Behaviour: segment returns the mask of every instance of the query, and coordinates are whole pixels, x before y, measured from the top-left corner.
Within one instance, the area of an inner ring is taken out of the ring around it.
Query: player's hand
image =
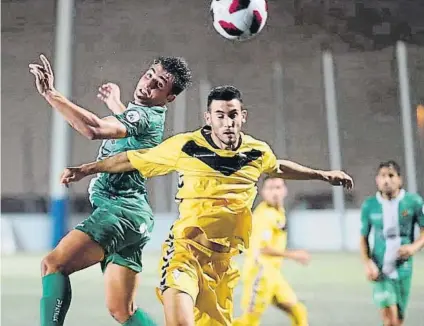
[[[119,86],[113,83],[107,83],[99,87],[97,97],[106,104],[109,109],[116,114],[122,113],[126,109],[125,107],[122,103],[120,97],[120,90]]]
[[[398,251],[399,257],[400,258],[405,260],[412,256],[416,253],[416,248],[411,244],[407,244],[409,245],[404,245],[400,247]]]
[[[34,63],[35,64],[29,64],[29,70],[35,77],[36,86],[39,93],[44,96],[49,91],[54,91],[54,75],[49,61],[44,55],[40,55],[40,60],[41,58],[42,65]]]
[[[353,179],[349,175],[342,171],[334,170],[330,171],[323,171],[322,175],[325,181],[329,182],[331,185],[336,186],[343,186],[344,188],[351,189],[353,188]]]
[[[60,183],[63,184],[67,187],[69,187],[69,184],[80,180],[86,176],[86,174],[82,171],[81,167],[69,167],[64,170],[62,174],[60,179]]]
[[[311,258],[309,253],[307,251],[303,250],[295,250],[291,252],[292,259],[299,263],[303,265],[307,265],[310,261]]]
[[[379,271],[377,266],[373,260],[369,259],[368,260],[365,265],[365,270],[366,276],[369,281],[374,281],[378,278],[379,274]]]

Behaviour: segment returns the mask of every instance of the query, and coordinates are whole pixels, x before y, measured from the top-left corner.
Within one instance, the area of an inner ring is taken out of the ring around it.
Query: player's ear
[[[248,116],[247,110],[243,109],[242,110],[241,112],[242,116],[242,123],[246,123],[247,121],[247,114]]]
[[[209,126],[211,125],[211,115],[209,110],[207,110],[204,114],[205,123]]]
[[[175,100],[176,96],[177,95],[171,94],[170,93],[167,97],[167,102],[169,103]]]

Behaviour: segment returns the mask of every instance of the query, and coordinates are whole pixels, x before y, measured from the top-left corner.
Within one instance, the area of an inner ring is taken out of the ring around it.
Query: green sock
[[[153,321],[149,315],[140,309],[138,308],[135,312],[123,325],[124,326],[156,326],[157,324]]]
[[[43,295],[40,302],[40,312],[41,326],[62,326],[67,312],[69,308],[72,296],[71,287],[69,276],[66,276],[59,272],[47,275],[42,278],[42,285]]]

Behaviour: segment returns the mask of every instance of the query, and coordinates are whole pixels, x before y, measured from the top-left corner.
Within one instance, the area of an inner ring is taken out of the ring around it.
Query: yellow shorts
[[[195,305],[195,324],[216,326],[221,325],[231,325],[233,312],[233,290],[240,277],[239,271],[232,265],[231,260],[232,254],[214,252],[190,240],[177,239],[175,240],[170,236],[163,246],[162,257],[160,264],[161,281],[160,286],[157,290],[158,296],[162,303],[162,293],[168,288],[172,288],[189,294],[192,298]]]
[[[266,266],[265,264],[255,264],[252,270],[246,273],[247,277],[243,281],[242,308],[245,314],[253,314],[257,316],[262,315],[265,310],[270,304],[286,306],[289,305],[291,306],[296,304],[298,300],[292,288],[284,278],[279,268]]]

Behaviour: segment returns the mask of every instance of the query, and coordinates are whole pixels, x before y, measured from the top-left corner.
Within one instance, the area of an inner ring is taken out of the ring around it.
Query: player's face
[[[263,185],[261,194],[264,200],[270,205],[275,207],[282,206],[284,199],[287,195],[287,189],[284,180],[279,178],[274,178],[270,179],[267,179]]]
[[[172,87],[173,85],[174,77],[163,68],[161,64],[154,64],[143,74],[137,84],[136,88],[134,92],[134,100],[135,104],[141,105],[152,106],[162,106],[169,102],[173,101],[175,99],[175,95],[171,94]]]
[[[205,113],[205,117],[206,123],[212,127],[212,137],[219,147],[232,149],[237,146],[240,136],[241,127],[246,121],[247,115],[247,111],[243,109],[241,102],[236,99],[230,101],[218,100],[213,100],[210,106],[209,111]]]
[[[397,193],[402,186],[402,178],[398,174],[396,170],[390,167],[382,167],[378,172],[376,178],[376,182],[378,190],[382,193],[391,197],[397,194]]]

